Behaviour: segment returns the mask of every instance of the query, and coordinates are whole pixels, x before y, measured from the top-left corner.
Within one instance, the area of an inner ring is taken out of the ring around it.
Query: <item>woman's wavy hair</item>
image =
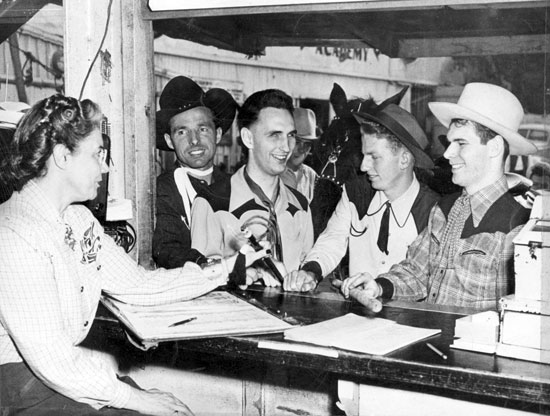
[[[46,175],[47,171],[46,163],[53,152],[55,145],[62,144],[72,152],[78,147],[80,141],[84,139],[93,131],[100,128],[103,116],[98,105],[90,100],[79,100],[59,94],[55,94],[36,103],[23,117],[18,125],[12,141],[9,146],[8,153],[0,167],[0,179],[11,186],[14,190],[19,191],[29,180]]]

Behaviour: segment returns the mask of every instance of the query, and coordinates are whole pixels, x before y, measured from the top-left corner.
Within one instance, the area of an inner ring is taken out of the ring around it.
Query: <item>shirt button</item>
[[[89,323],[89,321],[87,321],[84,323],[84,327],[87,327]]]
[[[435,297],[437,295],[434,293],[432,293],[432,297]]]
[[[81,292],[81,294],[84,290],[84,286],[81,286],[80,290]]]
[[[101,267],[103,266],[99,265],[97,267],[98,272],[100,269],[101,271]]]

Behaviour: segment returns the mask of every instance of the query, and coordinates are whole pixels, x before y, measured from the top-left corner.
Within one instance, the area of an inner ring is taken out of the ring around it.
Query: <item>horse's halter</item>
[[[328,159],[321,171],[318,179],[326,179],[332,182],[341,187],[343,183],[337,180],[337,169],[336,164],[343,148],[349,139],[349,129],[345,127],[344,140],[341,144],[338,139],[338,135],[336,135],[337,140],[337,144],[331,152],[328,157]],[[340,117],[336,116],[332,121],[340,120]],[[326,172],[331,168],[332,170],[332,174]]]

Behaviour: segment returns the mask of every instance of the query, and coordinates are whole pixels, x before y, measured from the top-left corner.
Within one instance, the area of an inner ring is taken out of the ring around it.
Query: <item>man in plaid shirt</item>
[[[341,290],[347,297],[351,288],[362,287],[373,298],[409,300],[482,309],[495,308],[499,298],[513,291],[513,239],[528,219],[529,211],[519,204],[509,192],[504,173],[504,165],[508,154],[523,155],[534,153],[537,148],[517,132],[524,114],[522,106],[515,96],[503,88],[486,83],[472,83],[466,85],[457,103],[429,103],[430,109],[443,125],[449,127],[448,136],[449,145],[444,155],[452,166],[453,182],[463,187],[463,192],[446,196],[431,210],[428,225],[409,247],[407,258],[375,278],[365,272],[346,279]]]

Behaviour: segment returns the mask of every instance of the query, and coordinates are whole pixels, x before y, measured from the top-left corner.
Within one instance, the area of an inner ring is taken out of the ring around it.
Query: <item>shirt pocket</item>
[[[498,271],[497,268],[497,263],[493,248],[490,242],[486,242],[486,244],[480,245],[462,241],[459,245],[455,259],[455,268],[461,281],[464,286],[465,291],[477,296],[485,294],[490,297],[494,297],[495,283]]]

